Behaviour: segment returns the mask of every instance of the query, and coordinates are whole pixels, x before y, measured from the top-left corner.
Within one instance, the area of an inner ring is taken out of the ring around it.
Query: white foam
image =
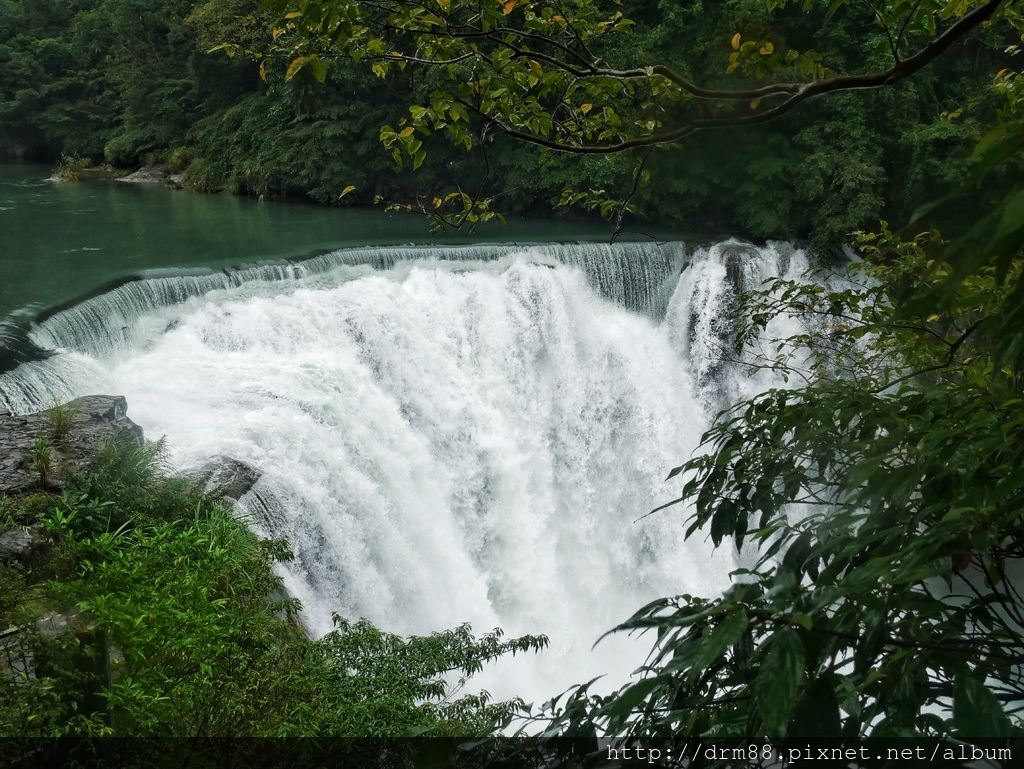
[[[283,570],[288,590],[302,601],[311,632],[327,632],[332,612],[369,619],[392,632],[423,634],[469,621],[479,633],[500,625],[509,634],[546,633],[553,647],[539,657],[520,657],[489,672],[483,681],[493,694],[540,700],[604,672],[619,683],[642,661],[651,642],[617,638],[590,649],[600,635],[654,597],[679,593],[711,595],[723,587],[734,560],[698,538],[683,541],[687,511],[676,507],[636,522],[645,512],[677,495],[680,485],[664,483],[667,472],[690,456],[712,417],[710,391],[740,392],[738,373],[714,367],[705,353],[724,332],[719,320],[731,296],[722,247],[701,250],[680,280],[683,246],[512,248],[467,254],[455,265],[449,252],[381,250],[379,261],[328,258],[323,268],[275,267],[278,273],[237,279],[229,275],[166,277],[131,284],[50,319],[34,332],[37,343],[78,351],[28,365],[0,378],[0,401],[24,411],[63,397],[102,391],[127,395],[131,417],[153,438],[166,435],[178,468],[198,467],[213,455],[228,455],[258,467],[273,509],[262,524],[271,534],[289,539],[297,558]],[[794,267],[792,248],[748,249],[751,277]]]

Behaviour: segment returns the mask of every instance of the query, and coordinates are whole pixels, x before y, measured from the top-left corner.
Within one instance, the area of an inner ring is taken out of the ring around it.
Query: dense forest
[[[231,58],[213,48],[228,41],[242,51],[266,51],[272,35],[271,15],[255,0],[149,2],[145,0],[4,0],[0,5],[0,155],[54,163],[64,156],[126,168],[162,162],[197,189],[276,197],[306,197],[327,204],[368,204],[377,197],[402,203],[459,185],[474,188],[483,180],[497,210],[542,214],[582,179],[611,192],[629,188],[632,164],[625,159],[549,155],[497,136],[485,160],[442,141],[431,142],[425,165],[414,173],[398,168],[379,140],[380,126],[396,124],[411,105],[427,100],[438,82],[430,72],[391,70],[383,81],[367,67],[341,59],[328,59],[323,83],[308,69],[285,81],[286,58],[268,58],[262,81],[257,63],[243,54]],[[904,221],[936,191],[949,190],[965,176],[970,152],[999,107],[990,76],[1007,64],[1005,32],[990,31],[971,36],[913,79],[893,89],[821,99],[766,125],[697,133],[671,152],[660,151],[650,164],[651,178],[633,199],[642,220],[703,231],[718,229],[760,238],[810,237],[818,246],[837,247],[853,231],[879,220]],[[627,5],[636,26],[611,44],[605,56],[621,63],[668,61],[708,88],[743,80],[739,73],[727,74],[733,33],[764,37],[782,32],[795,48],[812,41],[824,65],[840,73],[866,57],[870,63],[888,54],[881,31],[863,32],[872,15],[868,4],[825,21],[827,10],[771,15],[761,0],[677,3],[648,0]]]
[[[28,628],[45,606],[73,606],[92,619],[100,640],[34,633],[32,652],[55,668],[17,683],[0,703],[0,722],[9,733],[49,736],[491,736],[515,727],[567,740],[475,742],[485,766],[611,766],[631,763],[596,738],[621,737],[680,753],[698,743],[756,746],[739,757],[750,766],[774,765],[760,747],[899,739],[896,758],[858,754],[859,767],[879,767],[934,763],[919,750],[943,747],[944,766],[972,766],[965,744],[1021,748],[1024,701],[1024,283],[1023,99],[1018,54],[1024,21],[1017,2],[800,2],[748,0],[628,2],[628,27],[612,3],[335,0],[156,2],[152,0],[0,1],[0,145],[8,157],[68,163],[165,164],[197,189],[345,204],[446,200],[452,188],[481,186],[494,209],[533,213],[576,201],[580,181],[632,199],[642,221],[808,240],[819,252],[851,244],[861,258],[745,288],[728,320],[731,363],[787,380],[718,414],[694,455],[666,473],[678,498],[651,514],[679,514],[690,534],[750,555],[727,590],[715,597],[680,595],[654,600],[613,630],[648,634],[652,654],[626,685],[606,695],[583,684],[535,706],[459,694],[462,680],[499,655],[543,650],[546,637],[471,636],[468,627],[406,640],[339,617],[336,631],[313,641],[300,631],[272,564],[291,557],[284,542],[260,542],[222,505],[223,491],[163,474],[159,446],[108,444],[56,494],[46,487],[52,449],[74,419],[73,407],[54,404],[28,461],[40,478],[34,493],[0,500],[5,524],[49,532],[55,552],[42,567],[4,566],[2,608],[8,622]],[[758,82],[801,78],[765,93],[768,104],[782,104],[808,82],[847,83],[769,121],[693,132],[680,142],[659,140],[658,120],[698,120],[720,109],[669,98],[669,85],[745,94],[733,114],[756,114]],[[952,29],[962,30],[913,76],[842,81],[848,74],[895,71]],[[403,741],[394,765],[446,765],[456,753],[451,741],[429,756]],[[664,109],[626,127],[613,107],[594,108],[606,85],[609,105],[647,113],[646,86]],[[735,767],[735,754],[695,753],[689,767]],[[678,77],[615,69],[669,61]],[[638,156],[614,143],[627,136],[657,148]],[[459,111],[465,94],[481,96],[475,122]],[[797,319],[802,331],[780,338],[774,320]],[[553,134],[571,151],[544,153]],[[508,99],[501,78],[523,90]],[[553,133],[551,115],[569,114]]]

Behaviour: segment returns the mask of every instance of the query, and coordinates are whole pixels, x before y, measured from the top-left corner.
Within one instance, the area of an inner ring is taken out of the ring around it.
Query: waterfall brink
[[[262,479],[241,502],[264,533],[288,539],[297,558],[282,570],[289,592],[302,601],[311,632],[327,632],[332,612],[368,619],[393,632],[425,633],[469,621],[480,631],[500,626],[510,633],[547,633],[553,648],[538,658],[519,658],[488,674],[491,693],[539,700],[605,672],[618,684],[642,661],[648,642],[614,638],[590,650],[597,637],[655,596],[678,593],[711,594],[723,587],[733,560],[700,539],[683,540],[685,510],[673,509],[636,521],[679,491],[663,482],[668,471],[692,454],[709,422],[715,399],[767,383],[746,383],[716,357],[734,284],[803,270],[805,255],[783,244],[757,248],[732,241],[689,253],[681,243],[655,244],[363,249],[337,252],[302,262],[205,275],[137,280],[44,319],[31,332],[37,346],[63,351],[0,376],[0,404],[25,412],[59,397],[102,391],[127,395],[131,416],[151,438],[166,434],[177,466],[187,471],[220,454],[258,467]]]
[[[230,291],[277,282],[287,284],[277,289],[283,291],[302,285],[330,285],[341,276],[350,277],[370,271],[392,271],[400,264],[424,260],[471,265],[496,262],[513,254],[527,254],[535,262],[576,266],[583,270],[592,286],[605,297],[637,312],[663,314],[668,299],[664,284],[677,273],[686,260],[683,243],[670,243],[660,247],[645,243],[606,244],[588,243],[529,246],[491,245],[436,247],[392,247],[345,249],[302,260],[257,265],[202,274],[140,277],[59,311],[45,313],[32,332],[32,340],[41,348],[64,348],[104,354],[139,343],[139,334],[153,329],[138,326],[140,319],[159,308],[173,308],[216,291]]]

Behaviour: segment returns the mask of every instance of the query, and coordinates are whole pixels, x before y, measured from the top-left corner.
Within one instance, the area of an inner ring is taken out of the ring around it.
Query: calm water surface
[[[368,209],[340,209],[293,203],[262,202],[230,195],[203,195],[152,184],[129,184],[96,178],[70,184],[51,181],[48,166],[0,166],[0,326],[25,322],[44,310],[92,292],[111,281],[141,274],[182,273],[193,269],[218,268],[259,261],[303,256],[318,250],[355,246],[432,242],[425,217]],[[455,231],[437,242],[607,240],[610,228],[599,223],[510,220],[507,229],[497,223],[480,228],[473,238]]]

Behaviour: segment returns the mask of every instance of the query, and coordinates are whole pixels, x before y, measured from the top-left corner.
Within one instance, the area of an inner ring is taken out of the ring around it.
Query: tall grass
[[[79,411],[78,405],[73,402],[62,403],[55,399],[45,413],[48,431],[53,439],[59,442],[64,440],[70,432]]]

